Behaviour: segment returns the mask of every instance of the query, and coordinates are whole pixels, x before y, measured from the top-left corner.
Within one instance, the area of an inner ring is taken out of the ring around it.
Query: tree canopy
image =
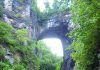
[[[71,1],[71,9],[72,17],[72,21],[76,26],[70,33],[70,37],[73,38],[73,43],[72,41],[71,49],[73,50],[72,57],[75,62],[75,66],[77,70],[97,70],[96,65],[97,67],[99,66],[95,63],[98,63],[98,57],[97,59],[99,49],[100,35],[99,37],[100,31],[99,33],[100,23],[99,25],[100,19],[100,10],[99,12],[100,5],[100,1],[98,0],[75,0]]]

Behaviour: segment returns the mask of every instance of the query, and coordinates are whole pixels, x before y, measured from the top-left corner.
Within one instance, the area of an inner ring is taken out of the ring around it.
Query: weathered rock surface
[[[73,70],[74,63],[70,56],[71,52],[72,51],[67,50],[67,49],[71,43],[72,40],[68,37],[66,36],[67,32],[68,34],[69,32],[72,28],[70,25],[70,19],[71,15],[68,13],[64,13],[66,14],[59,14],[50,18],[43,27],[41,27],[40,31],[37,38],[38,38],[38,40],[45,38],[50,38],[54,37],[55,39],[55,37],[61,39],[63,47],[64,57],[63,56],[64,62],[62,66],[62,70]]]

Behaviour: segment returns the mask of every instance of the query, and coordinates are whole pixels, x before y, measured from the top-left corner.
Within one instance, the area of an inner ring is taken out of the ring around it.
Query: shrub
[[[11,41],[12,37],[12,30],[13,30],[12,26],[4,22],[0,21],[0,44],[5,43],[9,43]]]
[[[23,65],[19,64],[15,64],[12,68],[14,69],[12,70],[26,70],[26,69]]]
[[[6,63],[0,62],[0,70],[11,70],[10,65]]]
[[[0,45],[0,57],[4,57],[5,53],[5,49]]]

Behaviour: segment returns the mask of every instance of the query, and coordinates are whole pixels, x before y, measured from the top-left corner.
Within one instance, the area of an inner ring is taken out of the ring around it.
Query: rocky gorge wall
[[[64,58],[64,63],[62,65],[62,70],[72,70],[73,68],[73,62],[70,56],[70,54],[71,52],[65,49],[71,44],[71,40],[67,37],[66,38],[66,33],[68,33],[71,29],[72,28],[70,24],[69,25],[70,21],[70,17],[72,16],[68,13],[67,12],[63,14],[53,15],[55,16],[50,17],[50,19],[46,21],[47,22],[43,25],[45,26],[40,26],[37,21],[37,17],[35,12],[32,11],[32,1],[30,0],[4,0],[4,1],[2,0],[1,2],[3,5],[2,4],[3,8],[3,15],[1,19],[11,25],[15,28],[18,29],[23,29],[21,28],[28,29],[28,32],[29,38],[36,40],[36,39],[39,40],[40,40],[47,37],[56,37],[61,39],[63,46],[64,55],[63,60]],[[14,59],[12,53],[11,53],[9,48],[7,46],[6,49],[6,53],[5,58],[9,60],[12,65],[14,63]]]
[[[25,28],[29,30],[29,34],[31,37],[35,37],[36,36],[32,34],[34,33],[35,34],[34,30],[32,30],[36,28],[35,27],[37,22],[35,21],[37,20],[34,12],[32,12],[32,6],[31,8],[32,4],[31,6],[32,2],[31,0],[5,0],[3,1],[4,5],[4,10],[3,17],[4,21],[8,23],[9,24],[11,24],[14,28],[18,29]]]
[[[40,33],[37,37],[38,41],[39,40],[46,38],[59,38],[61,41],[62,42],[64,55],[63,59],[63,63],[61,67],[61,70],[73,70],[74,64],[74,63],[70,55],[71,55],[71,51],[66,49],[70,46],[70,45],[72,41],[73,40],[69,38],[66,34],[70,32],[71,29],[73,29],[73,27],[74,26],[70,25],[70,22],[71,14],[67,12],[62,14],[58,14],[56,15],[51,17],[46,23],[42,28],[41,26]]]

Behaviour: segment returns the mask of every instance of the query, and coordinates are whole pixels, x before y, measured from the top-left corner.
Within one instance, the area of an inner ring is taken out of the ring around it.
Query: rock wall
[[[10,24],[17,29],[24,28],[28,29],[29,31],[30,36],[32,37],[33,35],[33,30],[36,24],[36,17],[32,11],[31,4],[32,3],[31,0],[4,0],[4,12],[3,17],[4,21],[5,21]]]
[[[46,21],[45,25],[42,27],[41,26],[40,32],[37,38],[38,38],[38,40],[45,38],[55,38],[55,37],[60,39],[62,42],[64,55],[63,59],[64,61],[61,67],[61,70],[73,70],[74,64],[74,63],[70,55],[71,53],[71,51],[66,49],[70,46],[70,45],[72,41],[69,37],[66,36],[66,34],[70,32],[70,31],[73,27],[74,26],[70,25],[70,20],[71,14],[67,12],[65,13],[63,13],[55,15],[51,17],[50,18],[50,19]]]
[[[35,14],[32,10],[32,5],[30,4],[32,4],[31,0],[3,0],[1,1],[0,1],[3,5],[2,4],[3,8],[3,12],[2,13],[3,15],[1,19],[6,22],[10,25],[12,25],[16,30],[15,31],[18,29],[20,29],[25,28],[23,29],[28,29],[29,38],[34,39],[36,39],[36,34],[37,26],[36,28],[37,24],[37,19]],[[7,45],[4,45],[4,47],[6,52],[5,59],[9,60],[9,61],[12,65],[14,62],[14,57],[15,57],[11,52],[9,48],[8,49]]]

